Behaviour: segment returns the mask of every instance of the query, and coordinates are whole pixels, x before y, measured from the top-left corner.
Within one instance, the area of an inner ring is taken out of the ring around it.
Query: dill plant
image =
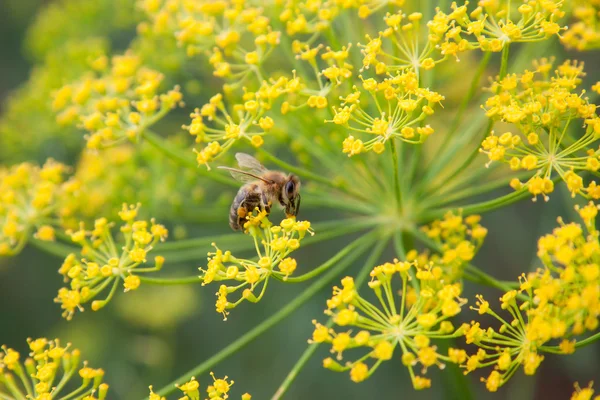
[[[595,70],[574,59],[566,60],[560,46],[579,51],[571,57],[598,47],[598,2],[551,0],[457,2],[294,0],[260,2],[237,0],[101,0],[87,6],[80,0],[63,0],[43,10],[31,29],[27,42],[38,65],[30,80],[10,98],[0,124],[5,163],[0,170],[0,256],[13,258],[31,244],[47,254],[66,281],[55,299],[68,321],[88,306],[94,312],[109,306],[112,298],[146,285],[191,285],[197,290],[216,290],[215,310],[232,319],[242,304],[269,301],[268,286],[304,284],[304,291],[245,334],[164,388],[150,386],[149,399],[160,400],[179,389],[186,399],[228,399],[233,380],[215,377],[210,370],[312,299],[320,290],[341,279],[324,306],[326,317],[315,316],[310,344],[271,398],[282,399],[298,374],[326,343],[333,355],[322,362],[331,373],[345,372],[354,383],[367,381],[384,361],[399,359],[416,391],[437,384],[426,373],[453,364],[466,374],[478,371],[487,390],[495,392],[520,369],[532,376],[548,354],[567,355],[597,341],[600,310],[600,248],[595,221],[597,215],[600,123],[595,104],[600,89]],[[29,341],[29,359],[5,345],[0,356],[0,399],[110,399],[103,371],[79,366],[80,351],[43,338]],[[559,220],[556,229],[538,239],[539,268],[522,267],[523,274],[502,282],[471,261],[486,244],[485,213],[522,201],[553,201],[559,184],[567,188],[578,220]],[[186,235],[182,226],[200,224],[219,233],[227,217],[230,198],[221,195],[241,185],[211,166],[232,164],[235,151],[251,153],[270,167],[296,174],[303,182],[302,221],[257,210],[246,218],[243,233]],[[47,136],[58,140],[79,162],[61,163],[50,158],[40,165],[25,160],[40,151],[33,139]],[[324,263],[298,262],[295,256],[314,245],[337,238],[347,245],[332,247]],[[109,34],[137,27],[128,49],[109,51]],[[462,289],[471,283],[495,288],[501,301],[467,297]],[[175,261],[197,264],[198,271],[164,273]],[[64,387],[77,371],[83,385],[64,396]],[[594,388],[575,385],[574,399],[590,399]],[[364,256],[368,258],[356,276],[348,276],[346,270]],[[252,393],[252,384],[240,376],[236,385]],[[82,14],[84,25],[63,16]],[[389,246],[396,256],[386,260],[381,255]],[[484,314],[492,316],[498,323],[488,327]]]

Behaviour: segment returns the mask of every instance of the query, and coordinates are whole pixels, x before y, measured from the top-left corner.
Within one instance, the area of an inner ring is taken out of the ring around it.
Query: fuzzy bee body
[[[238,191],[231,205],[229,216],[229,223],[231,228],[237,231],[242,229],[247,216],[253,212],[256,208],[269,214],[272,205],[278,203],[284,207],[287,216],[295,216],[299,210],[300,202],[300,196],[299,192],[300,182],[297,176],[277,171],[270,171],[265,168],[254,158],[244,153],[237,153],[236,157],[241,168],[249,169],[251,172],[225,167],[220,168],[229,170],[234,178],[245,183]]]
[[[246,216],[258,207],[261,210],[265,210],[270,211],[270,206],[266,197],[257,184],[250,183],[241,187],[233,200],[230,210],[229,221],[230,227],[234,230],[242,230]]]

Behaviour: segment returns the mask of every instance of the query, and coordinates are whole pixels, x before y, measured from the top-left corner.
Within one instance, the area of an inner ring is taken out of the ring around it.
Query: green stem
[[[230,356],[251,342],[263,333],[283,320],[305,303],[311,299],[332,280],[334,279],[355,260],[361,255],[364,249],[360,249],[338,264],[277,312],[230,344],[219,352],[184,374],[158,391],[157,393],[162,396],[166,396],[176,389],[176,385],[180,385],[189,380],[194,376],[198,376],[208,371],[216,365]]]
[[[585,339],[576,342],[575,348],[580,348],[594,343],[600,339],[600,332],[599,332]],[[556,354],[564,354],[564,353],[559,346],[540,346],[540,350],[551,353]]]
[[[149,144],[150,144],[169,158],[181,165],[194,170],[199,175],[220,183],[233,187],[239,187],[240,185],[233,180],[219,174],[213,173],[201,168],[193,158],[189,156],[187,152],[183,152],[155,133],[145,130],[143,136]]]
[[[485,184],[468,187],[462,190],[453,192],[452,194],[447,194],[438,197],[434,197],[429,201],[424,201],[424,207],[431,208],[446,205],[461,200],[465,198],[487,193],[495,190],[499,188],[508,186],[507,177],[502,177],[502,178],[489,182]],[[527,171],[514,176],[519,179],[527,178],[531,177],[532,173],[531,171]]]
[[[515,289],[513,282],[506,282],[500,281],[485,273],[474,266],[470,264],[466,264],[464,268],[465,271],[464,278],[472,282],[481,284],[501,290],[507,292]]]
[[[439,184],[429,191],[430,193],[434,193],[438,190],[440,186],[447,185],[447,183],[452,181],[469,167],[477,157],[479,153],[479,145],[483,139],[487,137],[491,132],[494,125],[494,120],[489,119],[487,127],[484,131],[484,134],[475,141],[477,145],[466,159],[452,172],[450,176],[442,180]],[[499,75],[497,81],[500,82],[506,76],[508,68],[508,63],[510,43],[506,43],[503,48]]]
[[[512,204],[526,197],[531,196],[527,188],[522,188],[522,189],[498,198],[491,200],[473,204],[462,206],[460,208],[465,216],[487,212]],[[418,219],[419,223],[425,223],[442,217],[449,211],[457,210],[457,207],[446,207],[421,214]]]
[[[393,166],[395,195],[397,204],[397,208],[400,209],[401,207],[401,193],[400,186],[399,169],[399,165],[398,156],[396,151],[396,147],[395,140],[392,138],[390,141],[392,158]]]
[[[287,278],[286,282],[294,283],[303,282],[319,275],[331,268],[333,266],[349,253],[355,249],[365,247],[365,244],[369,245],[373,241],[373,237],[377,235],[377,231],[373,231],[369,234],[364,235],[357,239],[349,245],[345,247],[334,256],[318,267],[309,272],[299,276]]]
[[[52,242],[44,241],[33,238],[30,242],[33,246],[47,253],[55,256],[59,258],[63,258],[67,257],[70,253],[78,253],[81,251],[78,248],[57,242]]]
[[[502,50],[501,60],[501,64],[500,68],[499,77],[498,81],[502,80],[506,75],[508,70],[508,64],[509,54],[510,42],[506,42]]]
[[[482,76],[486,69],[492,54],[491,52],[485,52],[481,60],[474,76],[472,80],[468,91],[466,95],[462,100],[460,104],[457,112],[443,141],[441,146],[437,150],[436,154],[433,159],[437,159],[440,154],[440,152],[447,148],[447,145],[462,122],[463,117],[468,105],[477,91]]]
[[[314,354],[321,343],[314,343],[309,345],[298,360],[294,365],[271,399],[272,400],[277,400],[281,399],[302,369]],[[356,287],[359,288],[364,282],[373,266],[378,260],[382,253],[387,243],[387,240],[381,240],[376,246],[363,267],[361,271],[355,280]],[[329,327],[334,323],[330,320],[327,325]]]
[[[600,332],[597,333],[583,340],[579,341],[575,344],[575,347],[578,348],[586,346],[600,340]]]
[[[492,52],[486,52],[480,62],[478,66],[466,96],[462,100],[458,108],[458,110],[443,141],[441,146],[437,150],[432,160],[438,160],[443,151],[447,151],[448,145],[462,122],[467,107],[475,95],[479,86],[479,82],[486,69],[492,55]]]
[[[198,276],[194,276],[174,278],[159,278],[139,276],[142,283],[154,285],[181,285],[188,284],[201,283],[204,281]]]

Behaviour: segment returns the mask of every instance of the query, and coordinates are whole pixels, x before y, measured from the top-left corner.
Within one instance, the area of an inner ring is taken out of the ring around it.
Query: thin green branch
[[[355,248],[361,248],[372,243],[374,238],[379,234],[375,231],[372,231],[371,233],[364,235],[357,239],[349,245],[348,245],[341,250],[334,256],[318,267],[309,272],[299,276],[287,278],[286,282],[294,283],[303,282],[313,278],[325,272],[332,267],[350,252],[354,251]]]
[[[435,198],[424,200],[424,207],[431,208],[450,204],[454,202],[459,201],[468,197],[472,197],[490,192],[500,188],[509,186],[508,180],[515,177],[519,179],[527,179],[531,177],[532,173],[531,171],[526,171],[511,177],[504,176],[500,178],[484,184],[476,185],[471,187],[467,187],[463,190],[455,191],[451,194],[446,194],[434,197]]]
[[[470,102],[473,98],[479,87],[479,83],[483,74],[484,73],[491,58],[492,52],[485,52],[474,75],[467,93],[463,98],[459,106],[458,110],[440,147],[437,149],[436,154],[433,159],[437,159],[440,154],[447,146],[462,122],[464,114]]]
[[[448,211],[452,211],[460,208],[465,216],[473,214],[478,214],[487,212],[510,205],[524,198],[532,196],[527,189],[526,187],[514,192],[495,199],[478,203],[457,207],[446,207],[423,213],[418,218],[418,223],[425,223],[443,217]]]
[[[202,283],[203,281],[199,276],[195,276],[172,278],[157,278],[151,277],[139,276],[142,283],[154,285],[161,285],[165,286],[172,285],[182,285],[189,284]]]
[[[390,141],[392,160],[393,169],[394,177],[394,188],[397,206],[400,210],[402,198],[400,186],[399,169],[399,163],[398,156],[396,151],[396,147],[395,140],[392,138]]]
[[[30,242],[33,246],[47,253],[55,256],[59,258],[63,258],[67,257],[70,253],[79,253],[81,249],[58,242],[54,242],[44,241],[38,239],[32,238]]]

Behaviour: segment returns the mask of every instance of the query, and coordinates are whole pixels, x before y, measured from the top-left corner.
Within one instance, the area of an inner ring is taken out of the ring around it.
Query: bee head
[[[281,196],[282,204],[285,208],[285,212],[287,217],[297,216],[300,206],[301,197],[299,192],[300,186],[300,181],[298,177],[292,174],[290,174],[286,180],[282,188]]]

